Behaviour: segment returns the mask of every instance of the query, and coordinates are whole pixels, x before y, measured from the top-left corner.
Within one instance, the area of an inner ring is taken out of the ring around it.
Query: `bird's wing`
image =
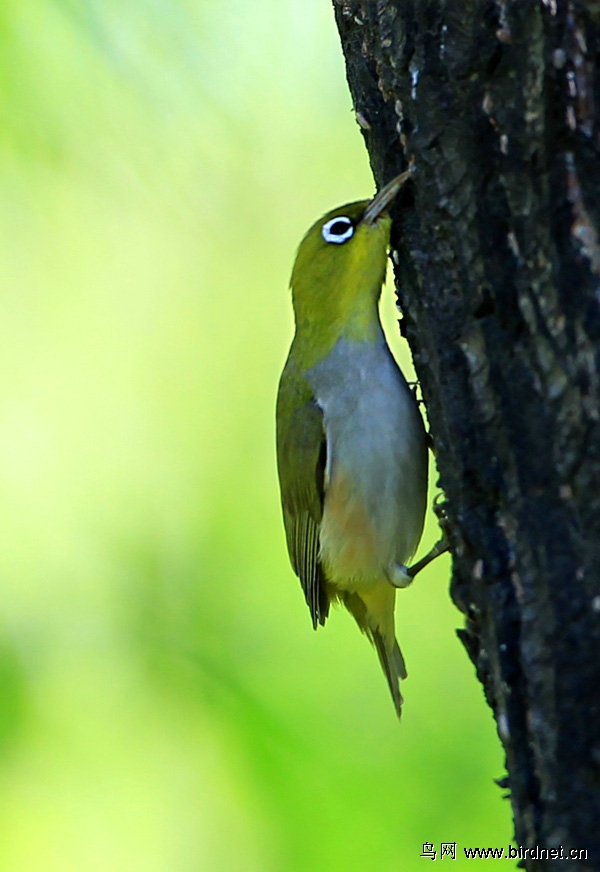
[[[283,513],[288,549],[293,567],[301,582],[314,626],[324,625],[329,608],[322,567],[319,561],[319,532],[323,508],[325,467],[326,463],[326,440],[322,410],[318,405],[307,382],[287,364],[279,386],[277,415],[277,456]]]

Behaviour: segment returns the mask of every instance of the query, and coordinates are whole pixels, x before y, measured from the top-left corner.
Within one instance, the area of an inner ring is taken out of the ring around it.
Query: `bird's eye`
[[[325,241],[329,243],[342,244],[352,237],[354,233],[354,225],[350,218],[343,216],[338,216],[327,221],[322,228],[322,236]]]

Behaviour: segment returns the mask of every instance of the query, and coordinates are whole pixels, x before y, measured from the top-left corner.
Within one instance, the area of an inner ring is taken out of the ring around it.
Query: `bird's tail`
[[[368,592],[363,591],[359,594],[346,592],[342,595],[344,604],[354,617],[360,628],[372,642],[377,652],[382,669],[386,678],[398,717],[400,718],[403,700],[400,690],[400,681],[408,676],[403,656],[395,636],[394,618],[395,591],[387,582],[386,585]]]
[[[370,634],[377,652],[381,666],[387,681],[398,718],[401,718],[403,699],[400,690],[400,679],[405,679],[407,675],[404,659],[396,639],[394,640],[392,649],[390,653],[385,637],[376,629]]]

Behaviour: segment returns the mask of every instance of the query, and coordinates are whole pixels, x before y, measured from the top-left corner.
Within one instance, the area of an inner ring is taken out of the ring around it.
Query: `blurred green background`
[[[472,846],[507,846],[511,831],[509,808],[491,779],[504,773],[493,721],[454,631],[462,619],[448,601],[449,561],[445,556],[399,596],[398,633],[409,666],[404,719],[399,728],[376,657],[345,613],[334,612],[325,630],[315,634],[285,550],[275,469],[273,416],[276,387],[293,329],[287,282],[296,245],[310,223],[333,205],[372,194],[373,183],[344,78],[343,61],[328,0],[4,0],[0,13],[0,268],[3,299],[0,326],[0,868],[12,872],[228,872],[411,871],[431,862],[420,857],[424,841]],[[387,292],[388,323],[394,328],[392,293]],[[421,553],[435,538],[432,520]]]

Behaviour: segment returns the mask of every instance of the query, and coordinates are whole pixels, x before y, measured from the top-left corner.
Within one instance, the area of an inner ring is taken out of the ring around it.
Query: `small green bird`
[[[405,566],[415,552],[422,534],[427,496],[427,443],[423,422],[415,399],[389,349],[380,323],[378,304],[385,277],[391,222],[387,209],[410,174],[410,170],[394,178],[370,201],[354,202],[331,211],[313,225],[300,244],[293,269],[291,283],[296,331],[280,382],[277,403],[277,456],[284,522],[291,563],[302,584],[314,627],[325,624],[331,602],[341,601],[376,648],[399,717],[403,702],[398,681],[407,677],[404,660],[394,634],[395,588],[407,586],[426,559],[410,570]]]

